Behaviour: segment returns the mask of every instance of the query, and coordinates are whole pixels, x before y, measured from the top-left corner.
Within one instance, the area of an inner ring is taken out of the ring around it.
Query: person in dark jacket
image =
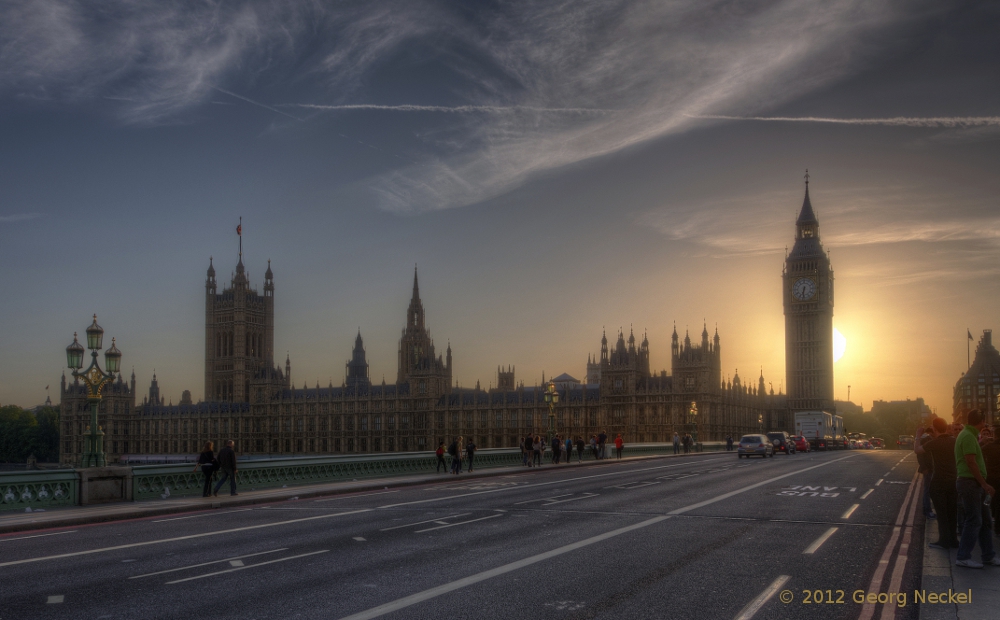
[[[986,428],[981,434],[981,439],[982,451],[986,468],[986,478],[990,481],[996,481],[1000,480],[1000,443],[996,440],[996,435],[992,429]],[[1000,537],[1000,501],[995,498],[991,502],[990,506],[994,524],[994,532]]]
[[[576,447],[578,455],[578,462],[582,462],[585,449],[585,444],[581,436],[577,436],[576,441]]]
[[[467,472],[472,472],[475,454],[477,447],[471,436],[466,446],[466,457],[468,462],[467,467]]]
[[[446,474],[448,470],[448,466],[445,461],[444,456],[445,450],[444,443],[442,440],[439,445],[436,451],[437,465],[436,472],[440,472],[443,467]]]
[[[936,518],[931,506],[930,493],[930,484],[933,468],[930,453],[924,452],[922,453],[917,453],[918,473],[922,474],[923,490],[922,506],[924,514],[927,519],[932,519]],[[936,431],[933,428],[925,430],[925,434],[921,435],[916,435],[917,439],[914,444],[914,451],[916,452],[916,445],[925,445],[936,436]]]
[[[956,487],[957,473],[955,457],[955,439],[949,432],[948,424],[941,418],[936,418],[931,422],[937,437],[922,445],[917,441],[914,450],[918,456],[923,453],[931,454],[932,472],[930,486],[930,498],[937,516],[938,532],[938,540],[929,544],[934,548],[958,548],[958,499]]]
[[[204,476],[203,497],[209,497],[212,491],[211,482],[218,465],[214,452],[214,443],[210,441],[205,444],[203,451],[200,454],[194,472],[200,468]]]
[[[215,487],[212,495],[217,496],[219,490],[228,478],[232,497],[238,495],[236,491],[236,484],[237,466],[233,440],[227,440],[224,448],[219,452],[218,459],[219,465],[223,473]]]

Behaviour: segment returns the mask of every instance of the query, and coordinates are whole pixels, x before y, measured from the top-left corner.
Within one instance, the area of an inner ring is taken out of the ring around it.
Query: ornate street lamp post
[[[114,337],[111,347],[105,351],[105,363],[107,371],[102,370],[98,362],[98,353],[102,346],[104,330],[97,324],[95,313],[93,323],[86,330],[87,346],[92,352],[92,362],[86,370],[80,372],[83,362],[84,347],[79,344],[76,332],[73,343],[66,348],[68,367],[73,371],[72,376],[83,379],[87,392],[87,398],[91,411],[91,423],[85,434],[86,447],[82,460],[81,467],[102,467],[106,465],[106,459],[103,447],[104,432],[98,424],[98,412],[102,397],[101,393],[104,386],[112,380],[119,371],[122,354],[116,347]]]
[[[698,410],[696,402],[691,401],[688,413],[689,417],[689,424],[691,428],[691,432],[693,443],[697,444],[698,438],[697,420]]]
[[[552,439],[555,435],[554,412],[554,407],[559,401],[559,394],[553,381],[549,381],[544,394],[544,401],[548,404],[549,410],[548,439],[548,443],[551,444]]]

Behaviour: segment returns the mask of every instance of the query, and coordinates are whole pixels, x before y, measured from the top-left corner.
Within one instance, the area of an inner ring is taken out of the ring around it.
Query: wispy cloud
[[[42,214],[38,213],[21,213],[23,214],[0,215],[0,223],[9,223],[26,221],[36,219],[42,217]]]
[[[823,123],[872,126],[870,125],[940,128],[962,128],[990,126],[995,127],[1000,127],[1000,117],[996,116],[982,117],[901,117],[879,118],[839,118],[817,117],[781,117],[709,115],[688,115],[692,118],[700,119],[746,121]]]
[[[491,113],[495,114],[517,112],[594,115],[613,113],[616,110],[609,110],[590,108],[551,108],[522,105],[507,106],[487,105],[471,105],[449,106],[405,104],[395,105],[365,104],[353,104],[331,105],[291,103],[293,104],[277,104],[281,107],[297,107],[317,110],[332,111],[367,110],[413,112],[433,112],[463,114],[478,113]],[[259,105],[264,105],[254,102],[250,102]]]

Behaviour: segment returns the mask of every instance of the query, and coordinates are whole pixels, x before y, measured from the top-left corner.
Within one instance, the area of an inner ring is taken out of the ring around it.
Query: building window
[[[296,430],[301,433],[304,429],[304,422],[303,418],[298,418],[296,421]]]
[[[361,417],[360,431],[367,431],[368,429],[368,415],[365,415]]]
[[[373,417],[373,428],[376,432],[382,430],[382,420],[381,416],[377,415]]]
[[[342,447],[340,438],[336,438],[334,441],[334,451],[337,452],[341,452],[341,447]]]
[[[410,420],[408,415],[403,415],[400,419],[400,426],[401,430],[408,430],[410,426],[409,425]]]
[[[347,451],[350,452],[354,452],[354,438],[348,438],[347,443]]]
[[[395,416],[391,415],[390,415],[386,417],[387,426],[387,430],[391,430],[389,431],[395,430]]]
[[[377,437],[373,439],[372,448],[374,452],[380,452],[381,450],[381,439]]]
[[[322,452],[328,452],[328,440],[324,437],[321,441],[321,448]]]
[[[301,453],[303,452],[303,440],[301,439],[297,439],[296,442],[296,452]]]

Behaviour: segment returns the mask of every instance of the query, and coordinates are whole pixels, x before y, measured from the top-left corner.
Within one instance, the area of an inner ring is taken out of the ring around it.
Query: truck
[[[810,444],[812,450],[842,449],[845,441],[842,416],[825,411],[802,411],[794,413],[796,435],[803,436]]]

